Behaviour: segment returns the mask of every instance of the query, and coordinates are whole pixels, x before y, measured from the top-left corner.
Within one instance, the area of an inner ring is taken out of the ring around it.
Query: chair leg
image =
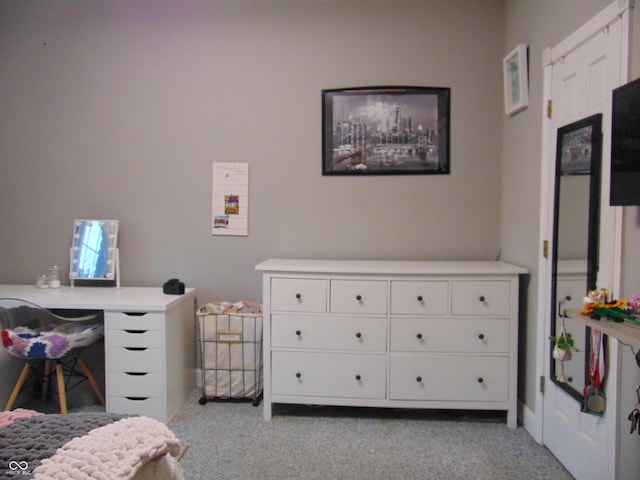
[[[16,399],[22,387],[27,379],[30,369],[30,364],[26,363],[21,373],[9,399],[6,405],[4,410],[7,411],[11,410]]]
[[[51,360],[47,359],[46,361],[45,359],[44,372],[43,379],[42,394],[41,400],[44,402],[45,401],[50,383],[51,364]]]
[[[63,371],[63,367],[60,362],[56,362],[56,367],[58,390],[59,400],[61,413],[66,415],[68,413],[67,408],[66,394],[64,380]]]
[[[84,374],[87,378],[89,382],[91,387],[98,398],[100,402],[104,407],[105,403],[105,399],[95,379],[90,370],[87,366],[83,359],[78,354],[77,358],[78,364]]]

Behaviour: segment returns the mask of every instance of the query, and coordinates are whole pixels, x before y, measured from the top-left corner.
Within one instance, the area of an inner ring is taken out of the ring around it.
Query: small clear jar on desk
[[[47,275],[39,275],[36,279],[36,287],[41,289],[48,288],[49,288],[49,279]]]
[[[50,268],[49,275],[49,287],[52,288],[60,288],[61,284],[60,277],[60,269],[58,266],[54,266]]]

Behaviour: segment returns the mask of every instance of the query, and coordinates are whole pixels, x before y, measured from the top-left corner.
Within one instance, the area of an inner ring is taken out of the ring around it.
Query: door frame
[[[616,0],[589,21],[555,46],[546,48],[543,52],[543,86],[540,218],[537,311],[538,311],[536,359],[536,378],[549,382],[548,374],[545,370],[550,344],[545,335],[546,324],[550,316],[551,268],[551,255],[544,255],[552,250],[555,167],[555,148],[551,148],[551,122],[547,115],[547,106],[552,91],[553,65],[575,49],[619,18],[622,23],[622,33],[623,37],[620,68],[620,76],[623,84],[628,77],[630,17],[631,0]],[[612,292],[620,292],[621,276],[623,208],[609,206],[610,176],[610,132],[604,131],[602,167],[600,234],[600,271],[598,277],[601,283],[605,282]],[[609,341],[608,405],[611,410],[608,438],[609,478],[615,478],[619,440],[616,433],[620,415],[618,410],[620,357],[617,341]],[[544,403],[542,389],[538,388],[535,399],[535,419],[533,437],[540,443],[544,443],[543,421]]]

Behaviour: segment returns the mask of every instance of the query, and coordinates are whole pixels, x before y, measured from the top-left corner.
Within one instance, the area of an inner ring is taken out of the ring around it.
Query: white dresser
[[[516,427],[518,307],[519,274],[527,273],[524,269],[502,262],[328,261],[324,260],[269,259],[255,267],[263,273],[264,337],[264,418],[270,421],[273,403],[386,407],[506,410],[508,427]]]

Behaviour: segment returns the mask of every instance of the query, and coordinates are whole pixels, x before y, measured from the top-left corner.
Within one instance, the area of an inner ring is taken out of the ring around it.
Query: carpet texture
[[[546,448],[537,444],[522,427],[512,431],[506,427],[504,414],[493,412],[422,411],[416,410],[319,407],[276,406],[272,422],[264,422],[262,415],[262,404],[256,408],[249,403],[210,402],[204,405],[197,404],[201,392],[196,391],[168,425],[176,435],[189,448],[181,462],[187,479],[243,480],[436,480],[569,479],[573,478]]]

